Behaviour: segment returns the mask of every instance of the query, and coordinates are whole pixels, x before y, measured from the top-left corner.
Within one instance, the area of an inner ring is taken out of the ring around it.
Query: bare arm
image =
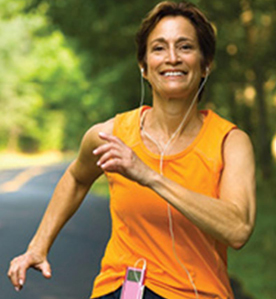
[[[237,249],[241,248],[246,242],[251,234],[254,226],[255,216],[255,191],[254,168],[254,162],[252,148],[248,138],[242,131],[233,131],[228,138],[226,142],[224,151],[225,161],[225,168],[223,172],[220,187],[220,200],[213,198],[191,191],[160,175],[154,175],[152,180],[147,185],[165,199],[202,230],[212,235],[217,239],[230,246]]]
[[[82,141],[78,157],[67,169],[58,183],[51,200],[47,208],[42,220],[36,233],[29,245],[26,253],[14,259],[11,263],[8,275],[16,290],[20,290],[25,282],[26,278],[26,271],[30,266],[41,271],[45,278],[51,278],[51,269],[47,259],[47,255],[55,239],[62,228],[79,207],[92,184],[103,172],[97,165],[97,157],[92,154],[93,149],[104,143],[98,136],[99,131],[103,131],[108,133],[112,132],[113,120],[93,127],[86,133]]]
[[[247,135],[239,130],[234,130],[229,135],[226,140],[224,148],[224,153],[225,167],[222,176],[220,186],[220,199],[212,198],[189,190],[169,179],[157,173],[144,164],[133,152],[114,136],[110,136],[102,135],[102,139],[110,141],[93,152],[97,155],[102,155],[98,163],[103,170],[120,173],[126,177],[152,189],[189,219],[202,230],[213,236],[217,239],[232,247],[237,249],[242,247],[251,235],[254,226],[255,216],[255,171],[252,145]]]

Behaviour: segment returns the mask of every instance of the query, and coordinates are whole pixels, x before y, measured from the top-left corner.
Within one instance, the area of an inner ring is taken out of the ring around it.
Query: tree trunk
[[[15,126],[11,128],[8,141],[7,147],[8,151],[13,152],[17,151],[18,147],[18,142],[20,129],[19,131],[18,127]]]

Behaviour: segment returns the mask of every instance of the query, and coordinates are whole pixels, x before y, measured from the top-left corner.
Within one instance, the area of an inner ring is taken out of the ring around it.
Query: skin
[[[172,205],[201,229],[227,245],[237,249],[241,248],[248,240],[253,230],[255,219],[255,178],[254,157],[251,142],[245,133],[237,129],[230,132],[225,141],[223,149],[223,156],[225,165],[220,182],[220,196],[219,200],[189,190],[181,186],[151,169],[140,160],[134,152],[119,139],[112,135],[113,127],[113,119],[93,127],[83,137],[78,157],[68,168],[58,184],[40,225],[26,252],[12,261],[8,274],[16,290],[21,290],[26,280],[26,272],[28,268],[32,267],[42,272],[43,276],[47,278],[51,278],[51,270],[47,255],[56,237],[63,226],[79,207],[92,184],[105,171],[118,173],[129,179],[149,188],[158,194],[167,202]],[[202,57],[195,30],[189,20],[182,17],[165,17],[156,26],[148,37],[146,59],[147,71],[143,76],[151,83],[153,94],[153,108],[146,112],[144,124],[144,129],[158,144],[163,150],[166,144],[181,122],[189,107],[197,91],[200,79],[206,75],[201,66]],[[199,113],[195,104],[185,123],[173,141],[173,146],[167,148],[166,155],[178,153],[191,144],[199,132],[204,120],[203,116]],[[154,153],[160,154],[159,147],[142,133],[143,143]],[[164,72],[177,70],[184,73],[178,76],[164,76]]]

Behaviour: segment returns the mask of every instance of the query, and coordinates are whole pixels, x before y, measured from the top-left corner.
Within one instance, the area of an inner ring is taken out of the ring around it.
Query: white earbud
[[[141,68],[141,72],[143,75],[144,71],[144,68]]]
[[[206,68],[206,75],[209,75],[210,70],[208,66]]]

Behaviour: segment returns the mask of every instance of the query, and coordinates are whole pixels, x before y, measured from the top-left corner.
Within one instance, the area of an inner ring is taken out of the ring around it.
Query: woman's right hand
[[[26,273],[29,268],[33,268],[41,272],[45,278],[51,278],[51,267],[47,260],[47,255],[56,237],[64,225],[77,210],[82,202],[90,187],[93,183],[103,172],[97,165],[98,156],[92,155],[92,150],[104,143],[99,137],[99,132],[104,132],[107,134],[111,134],[113,130],[113,118],[105,123],[96,125],[88,131],[83,138],[77,159],[72,162],[60,180],[56,188],[39,227],[27,250],[24,254],[17,257],[12,260],[7,274],[11,281],[17,291],[21,290],[26,280]]]
[[[51,278],[51,268],[49,263],[48,262],[46,257],[37,253],[33,251],[27,251],[27,252],[20,256],[16,257],[11,261],[9,270],[8,271],[8,276],[14,286],[16,291],[20,291],[25,283],[26,279],[26,273],[29,268],[33,268],[37,270],[42,272],[43,276],[48,279]]]

